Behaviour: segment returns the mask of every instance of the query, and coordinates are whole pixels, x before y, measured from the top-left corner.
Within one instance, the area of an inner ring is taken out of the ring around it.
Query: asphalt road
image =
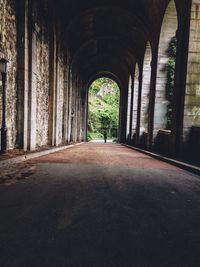
[[[17,167],[10,182],[0,186],[0,267],[64,267],[195,267],[200,267],[200,177],[119,145],[113,144],[96,144],[88,143],[77,147],[39,158]]]

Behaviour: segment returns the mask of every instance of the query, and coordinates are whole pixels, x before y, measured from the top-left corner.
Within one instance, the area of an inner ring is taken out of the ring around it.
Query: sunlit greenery
[[[109,138],[117,138],[118,133],[119,117],[119,98],[120,94],[119,89],[116,83],[110,79],[106,78],[99,78],[90,86],[89,91],[89,104],[88,127],[88,140],[95,139],[103,138],[103,132],[106,130]]]
[[[166,95],[167,99],[169,102],[167,109],[167,122],[166,129],[171,130],[172,118],[172,105],[174,89],[175,71],[176,58],[177,44],[177,38],[175,37],[173,37],[169,45],[168,53],[169,59],[167,65],[167,80],[166,91]]]

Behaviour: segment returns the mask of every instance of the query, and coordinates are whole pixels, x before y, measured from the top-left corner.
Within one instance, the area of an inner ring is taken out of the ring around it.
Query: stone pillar
[[[134,85],[133,100],[132,117],[132,123],[131,138],[134,145],[136,142],[136,137],[137,121],[138,106],[138,102],[139,86],[139,69],[138,64],[136,64],[134,78]]]
[[[81,93],[81,88],[82,90],[80,80],[78,80],[78,141],[80,142],[82,139],[82,106],[81,102],[82,104]]]
[[[183,125],[182,142],[183,142],[181,146],[183,151],[180,151],[180,153],[184,153],[184,157],[188,157],[199,163],[200,161],[200,0],[193,0],[192,3],[190,25],[189,51],[188,53],[187,76],[186,81],[185,100]]]
[[[127,139],[129,138],[130,134],[130,124],[131,108],[131,99],[132,85],[132,81],[131,74],[129,78],[128,91],[128,96],[127,111],[127,124],[126,135]]]
[[[36,149],[36,73],[37,69],[36,68],[37,52],[36,48],[37,40],[37,35],[35,27],[35,23],[33,20],[32,7],[32,3],[31,3],[29,11],[29,16],[30,20],[29,27],[29,45],[30,43],[29,50],[29,107],[28,109],[29,113],[28,120],[29,138],[29,142],[28,148],[32,151]]]
[[[64,98],[63,115],[63,143],[68,143],[68,96],[69,98],[68,89],[69,89],[68,82],[68,62],[65,62],[64,79]]]
[[[55,127],[54,129],[55,123],[55,108],[56,88],[56,53],[57,49],[56,40],[56,35],[54,26],[52,24],[52,31],[50,35],[49,63],[49,108],[49,124],[48,122],[49,128],[49,134],[48,132],[49,140],[49,144],[53,146],[55,145]]]
[[[72,73],[70,69],[69,68],[68,75],[68,143],[72,142],[71,141],[72,123]]]
[[[190,132],[192,126],[200,127],[200,1],[194,0],[192,3],[190,30],[189,51],[188,55],[187,78],[186,85],[185,104],[184,115],[183,136],[183,140],[186,141]]]
[[[28,96],[29,80],[29,43],[28,14],[28,8],[29,0],[18,0],[17,3],[17,29],[18,41],[17,45],[18,57],[17,68],[18,66],[17,85],[18,90],[17,93],[17,147],[26,150],[28,149]]]
[[[82,141],[86,141],[87,139],[87,124],[88,120],[87,118],[88,116],[87,117],[88,110],[87,112],[88,106],[88,101],[87,96],[88,98],[87,90],[84,89],[84,88],[80,88],[82,89],[81,96],[82,113]]]
[[[125,89],[126,87],[127,89],[125,90],[122,89],[124,88],[120,88],[120,109],[119,126],[119,142],[124,143],[126,142],[126,138],[127,120],[127,111],[128,95],[128,79],[127,81],[127,85],[123,85]]]
[[[77,140],[75,141],[80,142],[80,138],[81,126],[81,121],[80,106],[80,93],[79,89],[80,90],[79,86],[79,82],[78,81],[77,94]]]
[[[58,44],[56,44],[56,53],[55,70],[55,111],[54,126],[54,145],[57,146],[58,146],[59,142],[59,132],[58,125],[59,103],[59,91],[58,82],[59,76],[59,72],[58,67],[59,69],[58,62]]]
[[[183,139],[183,122],[184,112],[186,85],[186,78],[188,82],[190,77],[189,72],[190,70],[186,68],[190,66],[190,59],[188,60],[189,33],[190,29],[191,5],[190,1],[186,2],[182,8],[182,13],[180,13],[179,18],[180,22],[179,23],[180,26],[177,33],[177,41],[178,39],[177,48],[177,55],[175,75],[175,79],[173,109],[172,133],[171,143],[171,147],[170,149],[171,155],[178,156],[182,154],[183,144],[182,145]],[[190,56],[193,55],[192,51],[189,51]],[[191,43],[191,49],[193,46]],[[187,88],[189,85],[187,83]]]
[[[74,112],[73,129],[73,142],[76,142],[77,141],[78,129],[78,123],[77,125],[78,117],[78,93],[77,78],[77,74],[76,74],[74,79],[73,88],[73,102]]]
[[[147,149],[150,150],[152,149],[153,143],[154,122],[155,101],[156,89],[157,68],[157,56],[154,54],[153,53],[151,65],[152,72],[150,86],[149,103],[149,111],[148,124],[148,128],[147,145]]]
[[[75,79],[75,75],[74,71],[72,76],[71,91],[71,117],[70,115],[71,121],[71,133],[70,138],[71,142],[75,142],[76,121],[76,92]]]
[[[140,125],[141,109],[141,105],[142,89],[142,74],[140,70],[139,79],[138,92],[138,96],[137,111],[137,115],[136,130],[136,137],[135,144],[138,145],[139,145],[140,129]]]
[[[76,75],[74,74],[73,86],[72,91],[73,89],[73,109],[74,113],[73,120],[73,125],[72,130],[73,128],[72,134],[72,138],[73,142],[76,142],[77,134],[77,92],[76,79]]]
[[[132,79],[131,90],[131,98],[130,113],[130,119],[129,132],[129,136],[130,140],[128,141],[131,141],[132,135],[132,128],[133,118],[133,114],[132,110],[133,112],[133,107],[134,93],[134,82]]]
[[[55,100],[55,127],[55,145],[57,146],[61,144],[62,144],[63,138],[63,117],[64,91],[64,72],[63,55],[60,51],[60,47],[59,49],[57,44],[57,50],[56,69],[56,81]]]

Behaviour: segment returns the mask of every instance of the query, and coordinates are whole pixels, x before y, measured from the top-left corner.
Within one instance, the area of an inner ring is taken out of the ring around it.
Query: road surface
[[[198,176],[152,158],[148,156],[117,144],[104,144],[88,143],[76,147],[38,158],[16,168],[16,173],[9,182],[0,186],[0,267],[7,267],[92,267],[200,267],[200,180]]]

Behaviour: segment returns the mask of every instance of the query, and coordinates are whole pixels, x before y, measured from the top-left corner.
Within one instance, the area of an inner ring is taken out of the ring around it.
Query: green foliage
[[[91,86],[89,90],[89,107],[88,130],[88,140],[103,138],[103,133],[106,128],[108,133],[108,137],[114,138],[113,137],[117,138],[118,127],[119,121],[119,99],[120,93],[117,84],[113,81],[107,78],[100,78],[94,82]],[[101,92],[102,88],[106,88],[105,92]]]
[[[167,76],[166,93],[166,97],[169,102],[167,109],[167,122],[166,129],[171,130],[172,118],[172,105],[174,88],[175,72],[176,59],[177,43],[177,39],[176,37],[172,37],[167,53],[168,52],[169,59],[167,65]]]
[[[103,77],[105,78],[100,78],[94,81],[91,85],[89,91],[89,93],[93,95],[94,93],[94,95],[98,94],[98,93],[102,87],[103,86],[106,84],[108,84],[112,85],[116,88],[118,88],[117,84],[110,79],[108,78]]]
[[[176,58],[177,48],[177,37],[176,36],[172,37],[172,38],[170,42],[169,47],[167,51],[169,57],[172,58]]]

